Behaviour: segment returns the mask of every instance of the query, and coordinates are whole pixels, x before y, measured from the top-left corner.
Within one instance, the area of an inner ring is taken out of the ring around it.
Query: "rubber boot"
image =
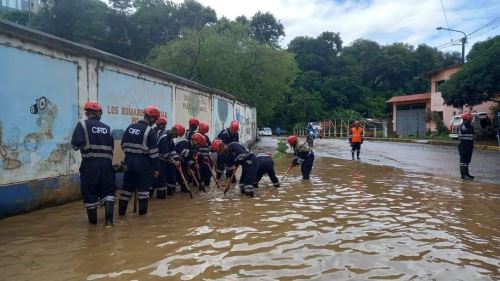
[[[467,171],[468,167],[466,166],[460,166],[461,178],[464,180],[470,180],[474,179],[472,178],[467,175]]]
[[[119,200],[119,215],[121,216],[125,215],[127,209],[128,203],[128,201],[124,200]]]
[[[274,187],[278,188],[279,186],[280,188],[280,183],[279,182],[277,183],[273,183]]]
[[[184,193],[188,193],[188,191],[187,187],[183,184],[181,184],[180,187],[180,191]]]
[[[112,227],[113,225],[113,221],[114,205],[114,201],[106,201],[105,204],[105,227]]]
[[[97,223],[97,209],[95,208],[91,209],[87,209],[88,220],[90,224],[92,224],[96,225]]]
[[[147,214],[148,206],[148,199],[139,199],[138,201],[139,215],[143,215]]]
[[[154,190],[155,190],[152,186],[149,190],[149,197],[152,198],[154,194]]]
[[[169,196],[173,196],[174,190],[176,188],[172,187],[168,186],[170,187],[167,187],[167,195]]]
[[[157,190],[157,198],[160,199],[166,199],[167,191],[168,190]]]
[[[246,188],[244,191],[246,195],[250,197],[254,197],[254,190],[250,188]]]
[[[351,152],[352,156],[352,160],[355,160],[354,151]]]
[[[475,178],[474,176],[470,175],[469,171],[469,167],[468,164],[465,168],[465,172],[468,177],[472,180]]]
[[[357,159],[360,160],[360,152],[361,151],[357,150]]]

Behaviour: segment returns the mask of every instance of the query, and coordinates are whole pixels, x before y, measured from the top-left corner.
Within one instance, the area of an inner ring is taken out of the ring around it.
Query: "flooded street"
[[[235,187],[224,197],[222,191],[214,187],[205,194],[195,194],[195,200],[180,192],[166,200],[151,199],[149,214],[143,218],[129,212],[125,218],[116,217],[114,229],[103,229],[103,209],[99,211],[99,226],[88,226],[84,206],[79,202],[0,220],[0,280],[305,280],[500,280],[500,184],[464,182],[458,178],[409,172],[393,167],[372,165],[367,163],[319,156],[316,159],[310,181],[302,181],[299,168],[295,168],[279,189],[274,188],[265,176],[254,198],[242,197]],[[286,158],[276,161],[276,167],[280,179],[290,160]]]

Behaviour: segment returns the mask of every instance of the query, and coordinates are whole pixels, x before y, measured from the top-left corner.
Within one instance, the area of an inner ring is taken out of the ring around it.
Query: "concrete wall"
[[[105,53],[101,51],[0,21],[0,136],[0,218],[10,214],[15,214],[48,205],[58,204],[79,198],[79,181],[78,172],[80,160],[80,152],[74,152],[69,144],[74,127],[83,114],[82,105],[89,100],[97,100],[104,106],[102,121],[110,125],[116,142],[115,163],[123,158],[119,143],[124,129],[131,123],[142,117],[142,109],[148,105],[156,105],[168,120],[167,127],[179,122],[186,126],[189,117],[196,117],[212,126],[210,133],[211,139],[235,117],[241,122],[241,140],[248,145],[255,140],[256,109],[251,105],[224,92]]]

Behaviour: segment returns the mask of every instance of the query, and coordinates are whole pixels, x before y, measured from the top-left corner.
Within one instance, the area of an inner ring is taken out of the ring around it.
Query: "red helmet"
[[[200,123],[198,119],[194,118],[190,118],[188,122],[188,123],[191,127],[192,125],[199,126],[199,122]]]
[[[196,143],[199,147],[205,147],[207,143],[206,144],[206,140],[205,136],[199,133],[194,133],[192,137],[192,141]]]
[[[238,131],[239,127],[239,122],[235,120],[231,121],[229,128],[229,129],[231,132],[235,132]]]
[[[297,136],[293,135],[291,135],[287,137],[287,143],[291,145],[295,145],[296,144],[298,140]]]
[[[472,121],[473,117],[473,115],[469,112],[464,112],[461,116],[462,119],[468,121]]]
[[[204,123],[200,123],[199,126],[199,133],[204,134],[208,133],[209,129],[209,128],[208,124]]]
[[[160,116],[156,122],[157,125],[166,125],[167,123],[167,118],[162,116],[161,117]]]
[[[217,139],[213,141],[211,145],[211,150],[214,152],[219,152],[220,150],[221,145],[223,145],[223,144],[222,140]]]
[[[149,106],[144,109],[143,113],[149,116],[159,118],[160,116],[160,112],[158,108],[154,106]]]
[[[91,110],[98,111],[102,111],[102,108],[100,104],[96,101],[89,101],[84,104],[84,110]]]
[[[185,133],[185,128],[183,126],[179,124],[175,124],[173,127],[176,129],[178,137],[182,137]]]

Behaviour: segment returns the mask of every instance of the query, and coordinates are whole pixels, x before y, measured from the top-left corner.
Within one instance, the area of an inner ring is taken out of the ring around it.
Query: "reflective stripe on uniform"
[[[124,153],[125,153],[129,152],[127,153],[140,154],[147,154],[149,153],[141,149],[136,149],[127,147],[123,147],[122,149]]]
[[[112,195],[108,196],[107,196],[102,199],[102,201],[106,201],[113,202],[115,201],[115,196],[110,196]]]
[[[101,145],[92,145],[91,143],[90,148],[91,149],[95,149],[100,150],[111,151],[113,150],[111,146]]]
[[[149,148],[147,144],[147,140],[149,133],[151,130],[151,126],[147,126],[147,127],[144,133],[143,137],[143,141],[142,143],[144,150],[148,150]]]
[[[90,144],[88,132],[86,126],[85,120],[80,120],[80,122],[83,128],[84,133],[85,143],[84,150],[88,149],[90,148],[89,144]]]
[[[156,189],[159,191],[166,191],[167,189],[167,187],[165,186],[164,187],[160,187]]]
[[[259,155],[258,153],[256,157],[269,157],[271,156],[266,153],[259,153]]]
[[[99,204],[98,202],[93,202],[95,203],[84,203],[85,208],[88,209],[95,209],[97,208]]]
[[[149,191],[138,191],[137,194],[137,198],[140,199],[148,199],[149,197]]]
[[[106,158],[111,159],[113,158],[111,154],[103,153],[93,153],[95,152],[84,153],[82,152],[81,154],[82,158]]]

